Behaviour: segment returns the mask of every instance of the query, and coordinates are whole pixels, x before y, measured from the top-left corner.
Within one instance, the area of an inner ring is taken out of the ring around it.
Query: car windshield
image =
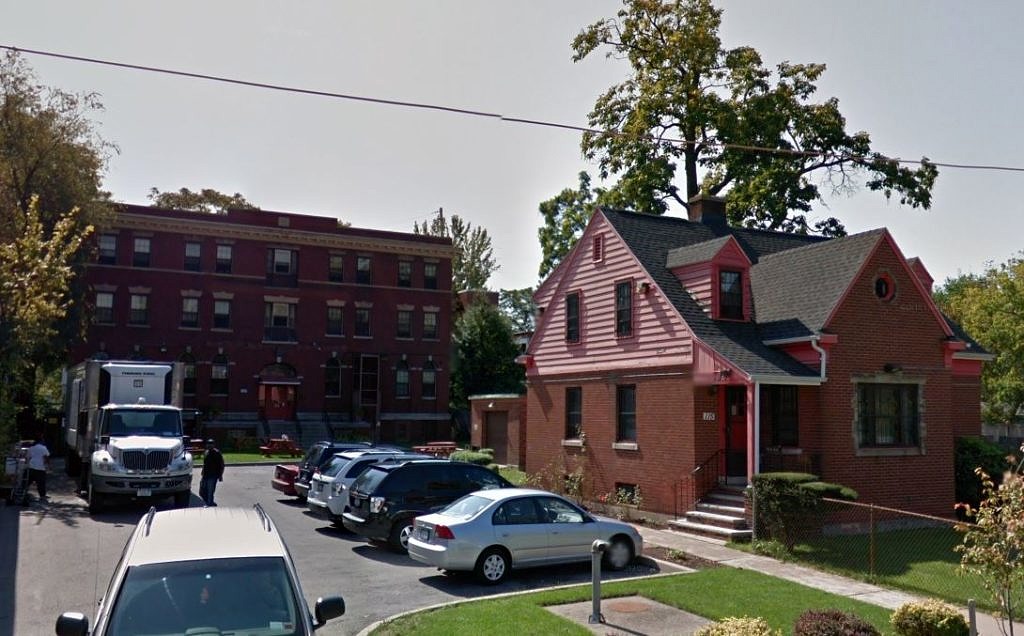
[[[112,607],[106,634],[110,636],[144,635],[161,636],[200,632],[195,628],[207,628],[200,633],[260,635],[265,636],[295,636],[308,634],[284,560],[279,557],[254,557],[161,563],[133,567],[128,570]]]
[[[124,409],[109,411],[105,420],[102,434],[114,437],[121,437],[135,435],[140,435],[164,437],[178,437],[182,435],[180,412],[173,410],[149,409]]]
[[[461,519],[470,519],[493,502],[492,499],[471,494],[462,497],[445,508],[438,513],[445,516]]]

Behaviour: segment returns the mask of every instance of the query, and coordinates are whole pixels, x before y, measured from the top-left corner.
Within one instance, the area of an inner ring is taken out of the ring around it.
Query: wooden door
[[[485,413],[485,423],[484,438],[486,447],[494,449],[494,462],[500,464],[508,464],[508,413],[505,411],[489,411]]]
[[[747,392],[745,386],[728,386],[725,392],[725,433],[726,473],[727,477],[747,477]]]

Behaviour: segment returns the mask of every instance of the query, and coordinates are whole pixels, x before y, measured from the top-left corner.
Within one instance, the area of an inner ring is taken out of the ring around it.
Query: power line
[[[568,130],[601,135],[610,134],[624,136],[628,134],[618,131],[608,131],[570,124],[508,116],[497,113],[430,103],[396,100],[274,84],[214,75],[72,55],[0,44],[0,49],[16,52],[118,68],[170,75],[283,92],[434,111],[446,112],[458,115],[489,118],[511,123]],[[984,165],[901,159],[883,156],[858,156],[849,157],[854,160],[888,162],[897,164],[922,165],[926,163],[938,167],[957,169],[1024,172],[1024,167],[993,165]],[[711,142],[723,149],[807,157],[823,157],[827,154],[821,152],[726,143]],[[670,143],[676,145],[693,145],[699,142],[671,138],[667,139],[648,137],[661,143]]]

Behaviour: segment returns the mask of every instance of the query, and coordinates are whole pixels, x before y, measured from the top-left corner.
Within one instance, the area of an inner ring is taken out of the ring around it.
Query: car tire
[[[396,551],[402,553],[407,553],[408,549],[408,540],[412,533],[413,527],[413,519],[408,518],[400,520],[393,525],[390,533],[388,542],[390,547]]]
[[[634,548],[632,541],[622,536],[613,538],[603,556],[603,563],[606,568],[613,571],[621,570],[627,567],[633,560],[635,555]]]
[[[478,581],[487,585],[497,585],[506,579],[511,569],[511,560],[507,551],[498,547],[492,547],[485,550],[478,558],[474,569],[474,573]]]

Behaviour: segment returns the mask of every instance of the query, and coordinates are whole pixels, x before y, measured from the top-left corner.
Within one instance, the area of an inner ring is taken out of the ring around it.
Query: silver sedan
[[[614,570],[624,569],[642,550],[642,538],[631,525],[614,520],[594,517],[559,495],[541,490],[509,488],[478,491],[465,496],[438,512],[416,518],[407,553],[415,560],[447,571],[473,571],[483,584],[498,584],[514,569],[590,560],[593,541],[602,540],[609,544],[603,556],[604,566]]]

